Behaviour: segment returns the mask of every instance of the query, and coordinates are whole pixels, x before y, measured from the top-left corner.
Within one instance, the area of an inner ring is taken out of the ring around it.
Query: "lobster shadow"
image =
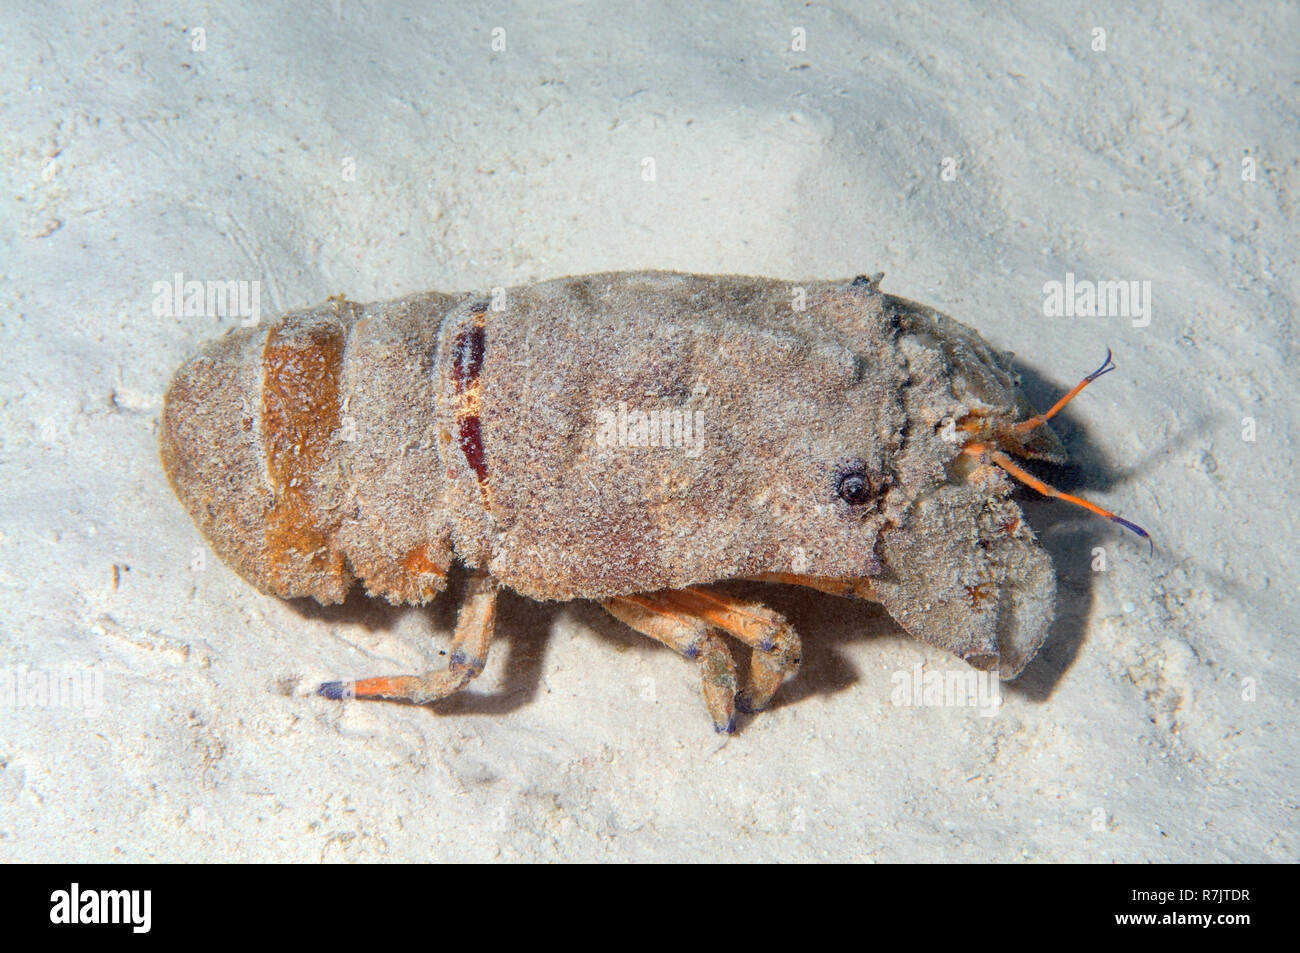
[[[1008,692],[1039,702],[1048,700],[1082,649],[1094,606],[1095,559],[1110,546],[1143,544],[1106,521],[1071,504],[1047,498],[1026,487],[1018,486],[1014,496],[1044,550],[1050,555],[1057,580],[1056,617],[1044,645],[1018,679],[1005,685]],[[1138,482],[1167,448],[1151,446],[1141,459],[1121,466],[1101,452],[1102,441],[1094,440],[1087,422],[1086,395],[1065,407],[1051,422],[1069,458],[1061,466],[1028,462],[1024,466],[1059,490],[1084,497]],[[1048,408],[1065,392],[1063,387],[1016,360],[1012,365],[1021,378],[1021,390],[1036,409]]]

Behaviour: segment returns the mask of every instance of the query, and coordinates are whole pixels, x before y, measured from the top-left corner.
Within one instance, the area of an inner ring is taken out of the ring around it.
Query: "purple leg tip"
[[[342,700],[350,695],[349,688],[349,683],[340,681],[322,683],[317,690],[317,694],[322,697],[332,700]]]

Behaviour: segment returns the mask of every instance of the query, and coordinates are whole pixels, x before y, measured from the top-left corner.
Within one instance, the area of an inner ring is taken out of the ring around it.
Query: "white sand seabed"
[[[11,694],[0,712],[0,860],[710,859],[1228,861],[1297,859],[1296,376],[1297,5],[1173,4],[1141,11],[1122,4],[744,5],[714,12],[689,4],[437,7],[342,4],[139,4],[134,17],[94,4],[4,5],[0,266],[0,667],[10,681],[86,677],[81,703],[63,708]],[[179,362],[240,319],[154,315],[154,283],[186,279],[259,281],[265,317],[339,293],[363,302],[423,289],[480,289],[584,272],[650,268],[818,279],[885,271],[884,290],[938,307],[1015,353],[1032,398],[1045,404],[1113,349],[1118,367],[1074,403],[1059,427],[1074,460],[1057,481],[1150,528],[1157,550],[1080,509],[1023,498],[1060,575],[1060,620],[1045,651],[990,718],[971,707],[894,705],[898,673],[961,671],[962,663],[905,637],[876,607],[779,588],[769,596],[804,634],[805,666],[777,706],[722,745],[705,717],[694,667],[583,603],[541,605],[506,595],[489,668],[468,693],[436,709],[328,702],[311,694],[319,680],[433,667],[447,646],[455,608],[397,609],[363,599],[315,613],[259,594],[213,557],[165,482],[155,446],[161,394]],[[1043,315],[1044,284],[1077,280],[1151,281],[1151,319]]]

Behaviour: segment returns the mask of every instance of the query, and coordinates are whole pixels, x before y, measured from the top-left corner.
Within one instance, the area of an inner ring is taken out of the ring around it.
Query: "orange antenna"
[[[999,446],[1018,446],[1024,434],[1047,422],[1093,381],[1115,369],[1111,351],[1108,347],[1106,359],[1098,369],[1086,376],[1046,412],[1016,423],[996,434],[994,438],[999,447],[981,443],[969,443],[962,449],[964,454],[982,458],[998,466],[1010,475],[1046,496],[1075,504],[1122,526],[1148,541],[1153,554],[1154,543],[1149,533],[1138,525],[1081,497],[1062,492],[1034,476],[1016,463]]]
[[[1052,418],[1091,383],[1105,374],[1116,369],[1112,359],[1112,351],[1108,346],[1106,358],[1101,366],[1096,370],[1083,378],[1079,383],[1063,396],[1044,414],[1036,415],[1016,424],[1011,428],[1011,432],[1017,435],[1029,432]]]

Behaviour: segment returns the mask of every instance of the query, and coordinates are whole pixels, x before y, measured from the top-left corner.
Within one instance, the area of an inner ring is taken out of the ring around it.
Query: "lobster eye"
[[[841,476],[837,488],[837,494],[848,503],[856,505],[868,502],[872,497],[872,489],[864,472],[854,471]]]

